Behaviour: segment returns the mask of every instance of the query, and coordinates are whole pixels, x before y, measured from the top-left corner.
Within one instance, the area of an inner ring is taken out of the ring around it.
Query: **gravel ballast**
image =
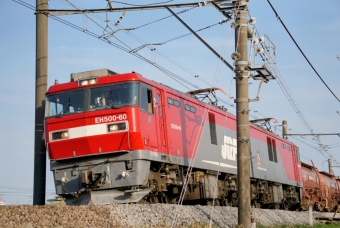
[[[0,228],[19,227],[32,228],[39,227],[56,227],[60,228],[77,227],[169,227],[188,227],[194,224],[209,224],[211,215],[213,208],[213,217],[212,222],[215,227],[234,227],[237,223],[237,208],[233,207],[207,206],[183,206],[164,204],[153,204],[149,205],[141,204],[115,204],[117,205],[75,206],[30,206],[26,205],[8,206],[0,206]],[[256,209],[252,209],[252,213],[255,214],[256,222],[266,226],[280,224],[308,224],[309,221],[308,212],[297,212],[278,210]],[[172,225],[177,214],[178,215],[176,224]],[[319,216],[319,213],[313,212],[314,216]],[[330,217],[334,213],[328,213]]]

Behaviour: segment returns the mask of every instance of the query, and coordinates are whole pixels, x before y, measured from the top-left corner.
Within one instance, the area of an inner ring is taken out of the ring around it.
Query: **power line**
[[[178,36],[174,38],[172,38],[162,42],[150,44],[145,44],[141,46],[134,49],[132,50],[134,51],[138,51],[147,46],[153,45],[157,45],[157,46],[166,44],[175,40],[185,37],[185,36],[192,35],[191,31],[190,33],[188,33]],[[197,30],[193,32],[200,32],[206,29],[208,29],[215,26],[220,24],[220,25],[228,21],[228,19],[224,19],[219,22],[205,27]]]
[[[173,78],[177,78],[174,80],[178,81],[176,79],[180,80],[191,86],[195,88],[199,88],[197,86],[166,69],[148,59],[141,55],[137,53],[133,53],[129,51],[132,51],[119,45],[115,43],[104,38],[101,38],[101,36],[97,35],[94,33],[88,31],[84,31],[81,27],[75,25],[69,22],[54,16],[50,16],[51,18],[60,22],[71,27],[83,32],[94,37],[98,38],[103,41],[115,47],[133,55],[138,58],[152,65],[157,68],[164,73],[169,76]],[[12,0],[15,1],[17,0]]]
[[[136,57],[152,65],[185,87],[187,87],[177,80],[179,80],[196,89],[201,89],[198,86],[179,76],[164,68],[139,54],[134,52],[131,52],[132,49],[130,47],[126,48],[107,39],[88,30],[84,30],[84,29],[72,23],[57,17],[50,14],[49,17],[53,19],[79,31],[81,31],[93,37],[100,39],[100,40],[109,44]],[[21,0],[13,0],[13,1],[22,5],[30,9],[35,10],[34,6],[31,5]],[[234,108],[230,103],[218,97],[217,96],[218,101],[219,101],[225,104]],[[199,75],[191,73],[197,77]]]
[[[97,23],[85,13],[83,14],[106,32],[106,34],[104,34],[99,38],[103,38],[108,41],[112,37],[119,41],[119,42],[131,50],[129,52],[135,53],[146,47],[166,60],[172,63],[183,70],[190,74],[199,80],[200,80],[206,84],[211,87],[211,84],[202,78],[198,75],[192,72],[162,53],[156,50],[152,45],[161,45],[183,37],[187,35],[192,34],[191,33],[180,36],[163,42],[158,44],[148,44],[138,37],[131,32],[131,31],[139,28],[159,21],[174,16],[172,15],[159,19],[134,28],[123,28],[117,24],[113,24],[107,17],[105,18],[96,15],[92,16],[104,21],[107,24],[105,28]],[[127,44],[117,37],[113,35],[115,33],[119,31],[122,31],[143,45],[133,49],[127,45]],[[197,31],[201,31],[212,27],[216,25],[221,24],[221,25],[229,20],[229,18],[224,18],[226,19],[221,20],[217,23],[197,30]],[[189,11],[200,6],[196,5],[192,7],[178,12],[175,15],[178,15]],[[71,3],[67,1],[67,4],[73,7],[78,10],[83,10],[82,8]],[[113,31],[108,24],[111,24],[119,28]],[[107,31],[109,27],[112,31]],[[58,0],[64,2],[66,0]],[[198,88],[196,85],[194,88]]]
[[[276,64],[271,62],[265,52],[265,53],[261,54],[262,60],[266,62],[267,63],[267,67],[276,75],[277,80],[276,80],[281,89],[289,102],[300,119],[305,126],[309,131],[312,134],[314,134],[314,131],[304,115],[296,101],[294,97],[289,89]],[[340,165],[333,157],[328,151],[328,148],[325,147],[318,136],[314,136],[312,140],[315,140],[319,147],[313,148],[315,149],[326,158],[328,158],[332,159],[335,163]],[[266,49],[263,43],[261,43],[261,46],[265,49]],[[260,37],[260,35],[257,29],[256,28],[256,32]]]
[[[134,6],[150,6],[155,5],[168,3],[173,1],[174,0],[170,0],[168,1],[160,2],[147,4],[143,5],[139,5],[122,2],[116,1],[110,1],[112,2],[121,4],[125,5]]]
[[[320,79],[323,83],[333,95],[340,103],[340,100],[329,87],[322,78],[316,70],[312,64],[302,50],[293,37],[276,11],[270,1],[271,0],[267,0],[267,1],[270,5],[272,9],[276,15],[277,19],[279,19],[281,23],[285,29],[286,31],[289,35],[299,50],[309,64]]]
[[[132,55],[152,65],[158,69],[162,72],[170,77],[185,87],[187,87],[180,82],[181,81],[193,87],[193,88],[200,89],[199,87],[194,84],[170,71],[141,55],[137,53],[131,52],[132,48],[126,48],[107,39],[94,33],[84,29],[72,23],[52,15],[48,16],[53,19],[66,25],[70,26],[70,27],[83,32],[91,36],[99,39],[115,47]],[[13,1],[33,10],[35,10],[34,6],[31,5],[23,1],[19,0],[13,0]]]
[[[152,24],[166,19],[169,18],[173,17],[173,15],[171,15],[164,17],[144,24],[143,24],[133,28],[126,28],[123,30],[136,30],[138,29]],[[88,13],[86,10],[80,7],[79,7],[72,3],[67,0],[59,0],[59,1],[71,6],[78,10],[82,11],[82,14],[89,18],[87,15]],[[112,25],[116,25],[106,18],[104,18],[98,15],[92,15],[95,17],[107,23],[111,23]],[[186,13],[187,12],[198,7],[199,7],[199,4],[188,9],[183,10],[177,13],[178,14]],[[111,8],[108,8],[106,13],[107,15],[107,12],[111,12],[110,9]],[[113,33],[117,32],[119,31],[113,31]]]
[[[171,77],[172,76],[174,76],[184,82],[195,88],[199,88],[197,86],[176,75],[169,71],[164,68],[161,67],[154,63],[150,63],[150,60],[147,59],[139,54],[131,53],[131,50],[129,50],[104,38],[105,39],[101,39],[103,38],[89,31],[85,31],[81,28],[71,23],[61,19],[54,16],[49,16],[56,20],[76,29],[84,32],[90,35],[100,39],[103,41],[108,43],[124,51],[128,52],[145,61],[153,65]],[[12,0],[14,1],[29,8],[33,10],[36,10],[33,6],[26,3],[20,0]],[[305,118],[302,115],[301,118],[305,124],[307,128],[311,129],[308,123]],[[222,99],[218,98],[219,101],[230,106],[229,102],[227,102]],[[285,89],[288,94],[291,92],[287,92],[287,90],[284,85],[282,88],[284,91]],[[296,109],[298,114],[300,113],[298,106]],[[294,100],[288,98],[292,96],[286,95],[289,100]],[[298,105],[293,105],[296,106]]]
[[[314,131],[308,122],[303,113],[297,104],[293,96],[289,90],[281,74],[276,65],[274,66],[269,64],[269,68],[273,70],[276,74],[278,80],[277,81],[282,91],[283,91],[287,98],[290,103],[294,109],[296,113],[302,122],[304,124],[311,134],[314,134]],[[336,164],[340,164],[336,160],[332,158],[333,156],[327,151],[327,147],[326,149],[318,136],[314,136],[313,138],[317,143],[319,147],[315,149],[320,153],[326,158],[331,158]]]

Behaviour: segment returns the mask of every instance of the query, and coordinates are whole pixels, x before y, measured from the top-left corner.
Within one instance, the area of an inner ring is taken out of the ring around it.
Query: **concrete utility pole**
[[[36,0],[36,70],[36,83],[35,106],[35,131],[34,154],[34,175],[33,198],[33,205],[45,205],[46,175],[46,151],[45,144],[43,139],[44,129],[43,125],[45,106],[45,95],[47,88],[48,64],[48,18],[47,14],[44,14],[43,10],[48,10],[48,0]]]
[[[237,162],[238,170],[237,168],[238,182],[238,225],[244,228],[250,228],[251,224],[250,197],[250,163],[251,159],[250,152],[249,119],[249,107],[248,84],[248,30],[247,32],[248,26],[247,15],[248,11],[247,6],[237,9],[235,34],[236,46],[236,53],[240,54],[235,60],[236,69],[243,77],[236,76],[236,108],[237,130]],[[238,4],[246,4],[247,0],[239,0]]]
[[[333,173],[332,166],[333,168],[332,164],[332,160],[330,159],[328,159],[329,173],[333,175],[334,175]]]

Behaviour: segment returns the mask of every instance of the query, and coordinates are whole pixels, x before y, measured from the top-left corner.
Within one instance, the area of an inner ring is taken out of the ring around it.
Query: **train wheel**
[[[179,197],[171,196],[167,196],[167,203],[172,204],[177,204],[178,202]]]
[[[221,201],[223,206],[232,206],[232,204],[230,200],[226,199],[225,199]]]
[[[256,203],[254,204],[255,208],[261,208],[261,205],[258,203]]]
[[[159,201],[158,197],[154,196],[150,198],[150,203],[152,204],[159,203]]]
[[[328,208],[324,208],[324,211],[327,212],[331,212],[332,210],[329,206]]]
[[[274,204],[273,208],[276,209],[280,209],[280,207],[281,209],[280,204]]]
[[[209,200],[207,201],[207,205],[211,206],[215,205],[213,206],[220,206],[220,203],[218,199],[215,199],[215,201],[211,200]]]
[[[305,198],[303,198],[301,204],[300,203],[300,208],[303,212],[304,211],[308,210],[309,206],[311,203],[309,199]]]
[[[301,205],[300,208],[302,211],[306,211],[307,210],[309,205]]]
[[[340,205],[336,205],[334,209],[334,212],[340,212]]]
[[[325,207],[322,203],[323,202],[316,202],[315,205],[315,210],[321,212],[323,211]]]
[[[146,197],[142,198],[139,202],[138,200],[138,204],[150,204],[150,201],[149,203]]]

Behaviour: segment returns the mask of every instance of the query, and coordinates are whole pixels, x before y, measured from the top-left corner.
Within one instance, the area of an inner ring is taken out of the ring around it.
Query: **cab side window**
[[[274,138],[267,137],[267,141],[268,151],[269,159],[270,161],[278,163],[276,147],[276,143]]]
[[[141,108],[142,110],[147,112],[151,114],[155,113],[154,112],[153,107],[152,90],[142,86],[141,89]]]

